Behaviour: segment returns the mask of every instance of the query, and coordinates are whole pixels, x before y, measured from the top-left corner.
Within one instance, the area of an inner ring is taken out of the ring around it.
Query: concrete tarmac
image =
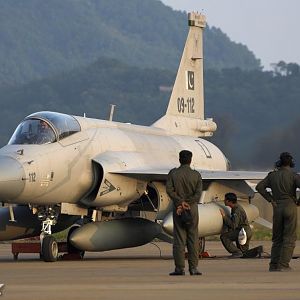
[[[194,299],[233,299],[262,299],[266,300],[271,299],[300,299],[300,259],[292,259],[291,266],[295,269],[291,272],[268,272],[269,259],[265,258],[249,259],[228,259],[227,254],[220,242],[206,242],[206,249],[214,258],[200,260],[198,269],[203,272],[203,276],[169,276],[168,273],[174,269],[172,255],[172,246],[165,243],[157,243],[135,248],[111,251],[102,253],[87,253],[83,261],[58,261],[54,263],[47,263],[40,261],[38,254],[20,254],[18,262],[13,260],[10,244],[0,244],[0,282],[5,284],[4,294],[0,298],[24,300],[45,299],[128,299],[132,300],[175,299],[185,300]],[[251,247],[263,244],[266,251],[270,252],[271,242],[263,242],[253,241]],[[300,242],[298,240],[295,255],[300,254]]]

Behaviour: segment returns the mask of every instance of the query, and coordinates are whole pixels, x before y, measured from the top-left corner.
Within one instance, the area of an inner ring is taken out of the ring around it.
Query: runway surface
[[[0,244],[0,282],[5,284],[4,294],[0,298],[7,299],[29,300],[40,299],[128,299],[133,300],[140,299],[144,300],[153,299],[179,299],[183,300],[196,299],[244,299],[267,299],[300,299],[300,259],[293,259],[291,263],[294,271],[273,273],[268,272],[269,259],[227,259],[227,254],[220,242],[206,242],[206,248],[210,254],[218,256],[213,259],[202,259],[199,263],[199,269],[203,272],[203,276],[193,276],[189,275],[174,277],[167,274],[174,269],[171,253],[172,249],[170,244],[162,243],[150,244],[136,248],[99,253],[87,253],[83,261],[60,261],[53,263],[46,263],[39,260],[38,254],[19,254],[19,261],[13,261],[10,244]],[[270,252],[271,243],[254,241],[251,246],[263,244],[266,251]],[[294,254],[300,254],[300,242],[299,240]]]

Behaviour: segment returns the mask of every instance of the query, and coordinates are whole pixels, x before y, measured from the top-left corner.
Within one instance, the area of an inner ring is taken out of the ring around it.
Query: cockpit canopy
[[[45,111],[47,112],[40,112],[32,114],[25,118],[18,126],[10,140],[8,144],[42,144],[53,143],[57,141],[67,137],[81,130],[80,126],[77,120],[72,116],[60,113]]]

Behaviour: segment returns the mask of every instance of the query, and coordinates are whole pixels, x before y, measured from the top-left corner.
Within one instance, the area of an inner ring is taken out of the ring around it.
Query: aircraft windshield
[[[59,139],[59,140],[67,137],[81,130],[80,126],[77,120],[73,117],[69,115],[59,113],[51,112],[41,112],[30,115],[26,118],[17,128],[15,132],[9,142],[9,144],[41,144],[52,143]]]
[[[43,144],[52,143],[56,141],[56,137],[54,132],[48,123],[43,120],[33,119],[27,119],[22,122],[17,128],[9,142],[9,144]]]

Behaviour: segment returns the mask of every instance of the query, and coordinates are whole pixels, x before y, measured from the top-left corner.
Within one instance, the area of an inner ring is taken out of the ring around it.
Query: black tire
[[[72,233],[76,230],[82,226],[72,226],[69,230],[67,237],[67,246],[68,254],[77,254],[82,258],[84,257],[85,251],[79,249],[72,245],[69,240]]]
[[[58,256],[58,246],[57,242],[53,236],[49,235],[48,235],[46,236],[45,236],[42,242],[42,256],[44,261],[47,262],[53,262],[57,260]]]
[[[202,254],[205,250],[205,237],[201,237],[200,239],[199,237],[199,253]]]

